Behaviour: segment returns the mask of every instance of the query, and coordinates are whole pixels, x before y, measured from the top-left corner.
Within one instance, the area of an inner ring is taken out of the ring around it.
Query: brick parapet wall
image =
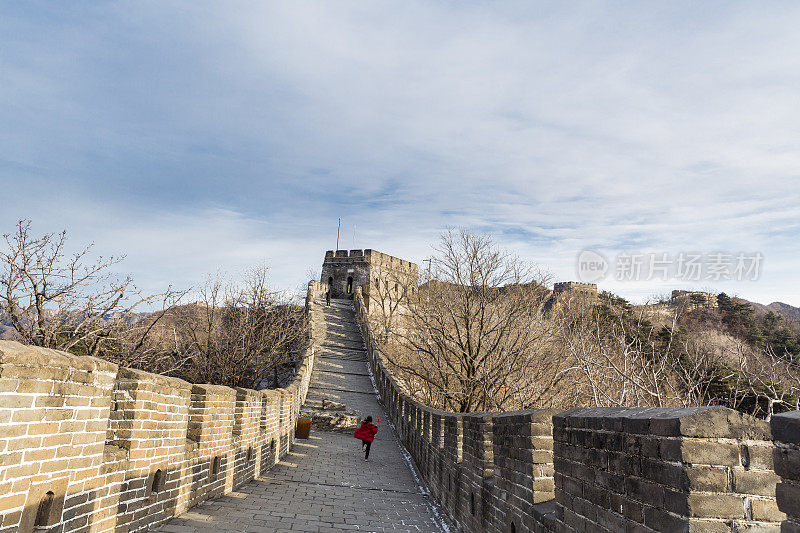
[[[782,533],[800,533],[800,410],[789,413],[776,415],[771,419],[771,428],[775,444],[773,451],[775,473],[781,477],[780,483],[777,485],[776,496],[778,507],[786,516],[783,526]]]
[[[519,524],[532,531],[534,519],[529,513],[530,505],[551,501],[554,497],[553,436],[552,416],[558,412],[551,409],[502,413],[493,415],[493,433],[494,463],[496,482],[496,498],[493,511],[495,524]],[[493,530],[504,531],[502,527]]]
[[[291,446],[299,410],[309,386],[321,313],[313,301],[325,292],[321,283],[310,282],[307,297],[311,336],[308,347],[294,379],[286,389],[259,391],[207,385],[192,385],[181,380],[116,366],[106,361],[0,340],[0,533],[26,533],[33,531],[42,502],[52,500],[49,513],[39,513],[42,530],[65,532],[141,531],[160,524],[203,500],[231,491],[271,467]]]
[[[93,498],[89,495],[84,503],[87,507],[86,518],[93,526],[99,521],[102,527],[128,528],[134,532],[150,521],[160,522],[172,516],[176,511],[180,497],[181,464],[184,460],[191,391],[191,386],[182,380],[160,376],[132,369],[119,368],[112,396],[111,409],[105,445],[115,447],[122,451],[118,457],[127,461],[118,464],[120,485],[106,479],[102,487],[111,489],[107,503],[102,512],[92,511]],[[152,483],[158,471],[164,486],[153,492]],[[75,524],[66,523],[65,530],[74,530]],[[71,517],[65,512],[64,521]],[[107,473],[115,472],[113,465]]]
[[[462,417],[463,436],[462,445],[462,483],[464,494],[461,502],[463,506],[460,510],[461,522],[466,529],[477,532],[487,531],[488,526],[491,522],[492,491],[494,484],[493,416],[488,413],[475,413]]]
[[[390,417],[433,496],[459,531],[522,532],[636,532],[671,531],[713,533],[746,531],[764,533],[781,531],[799,533],[800,487],[800,412],[773,417],[773,433],[779,424],[773,443],[770,424],[722,407],[678,409],[612,408],[578,409],[568,411],[538,410],[503,413],[459,414],[436,411],[415,402],[391,372],[369,329],[362,295],[356,289],[355,304],[377,389]]]
[[[775,504],[775,476],[770,458],[772,445],[768,423],[722,407],[700,407],[687,409],[635,409],[613,408],[574,409],[554,416],[554,457],[557,512],[567,531],[613,531],[634,527],[641,531],[716,531],[776,530],[782,518]]]

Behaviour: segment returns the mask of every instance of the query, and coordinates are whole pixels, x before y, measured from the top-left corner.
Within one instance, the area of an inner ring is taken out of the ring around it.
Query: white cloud
[[[356,243],[421,261],[443,226],[462,225],[489,231],[522,255],[549,266],[559,278],[572,278],[576,253],[588,247],[604,251],[759,250],[767,257],[763,280],[741,287],[742,296],[800,304],[800,294],[792,291],[800,215],[800,144],[798,90],[800,82],[800,11],[795,5],[749,6],[562,3],[298,2],[211,4],[158,2],[77,10],[62,24],[23,12],[8,18],[17,30],[3,40],[11,52],[0,64],[11,83],[0,91],[9,106],[1,113],[0,184],[6,191],[26,179],[0,217],[5,227],[16,217],[42,219],[49,229],[68,228],[79,238],[125,247],[129,267],[148,283],[191,279],[218,266],[229,270],[268,257],[277,282],[289,287],[333,245],[337,215],[344,217],[344,244],[351,246],[353,224],[357,225]],[[75,209],[41,209],[36,199],[69,196]],[[611,285],[625,295],[637,296],[647,288]]]

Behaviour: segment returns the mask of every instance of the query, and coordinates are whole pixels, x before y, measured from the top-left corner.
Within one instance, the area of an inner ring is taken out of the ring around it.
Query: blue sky
[[[800,7],[797,3],[675,2],[297,2],[146,2],[0,3],[0,228],[8,232],[18,218],[30,218],[39,232],[67,229],[74,243],[94,242],[99,253],[128,253],[123,267],[144,289],[192,285],[216,270],[232,272],[267,261],[276,287],[294,288],[303,284],[335,242],[337,217],[342,216],[342,247],[370,247],[416,261],[426,258],[443,227],[461,226],[493,234],[501,244],[552,271],[554,279],[574,279],[576,254],[589,247],[612,257],[621,252],[760,252],[765,256],[761,279],[749,282],[600,282],[600,286],[636,300],[677,287],[722,290],[765,303],[777,300],[800,306],[797,247],[800,224]]]

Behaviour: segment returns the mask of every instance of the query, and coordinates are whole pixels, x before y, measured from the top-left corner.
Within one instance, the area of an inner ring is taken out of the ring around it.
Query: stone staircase
[[[314,423],[316,428],[326,428],[330,422],[322,420],[338,413],[345,413],[351,418],[339,423],[342,427],[328,428],[343,431],[352,431],[359,417],[367,416],[377,409],[377,404],[367,365],[367,356],[361,333],[356,322],[352,301],[334,299],[329,307],[322,301],[317,309],[323,311],[324,319],[316,332],[322,340],[320,348],[317,353],[308,396],[302,410],[321,424]],[[344,407],[331,411],[326,411],[324,407],[332,405],[340,404]]]

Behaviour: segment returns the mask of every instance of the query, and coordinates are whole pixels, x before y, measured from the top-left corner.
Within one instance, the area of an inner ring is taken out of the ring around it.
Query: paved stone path
[[[370,532],[436,532],[444,530],[428,497],[424,495],[409,466],[388,423],[382,422],[368,462],[364,462],[359,441],[347,434],[313,431],[309,440],[297,439],[291,452],[276,466],[260,478],[241,487],[236,492],[192,508],[189,513],[173,519],[158,530],[164,533],[209,533],[219,531],[256,532],[331,532],[356,530]],[[349,408],[382,420],[388,418],[377,401],[368,372],[363,342],[356,325],[351,302],[334,300],[330,308],[325,308],[325,331],[322,352],[318,353],[306,404],[319,407],[324,397],[345,404]]]

